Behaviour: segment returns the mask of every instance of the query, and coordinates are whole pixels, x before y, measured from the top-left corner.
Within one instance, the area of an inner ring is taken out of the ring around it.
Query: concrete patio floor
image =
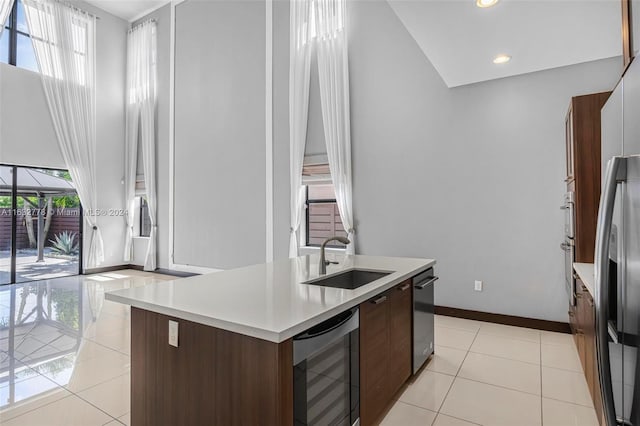
[[[45,247],[45,254],[43,262],[37,262],[37,257],[36,250],[21,250],[17,253],[16,262],[16,282],[22,282],[55,278],[79,274],[77,257],[73,260],[50,256],[51,250]],[[10,252],[6,251],[0,251],[0,284],[8,283],[10,278]]]

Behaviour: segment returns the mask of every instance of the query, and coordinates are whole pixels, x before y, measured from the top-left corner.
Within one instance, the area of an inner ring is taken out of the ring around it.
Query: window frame
[[[8,61],[7,64],[17,67],[17,58],[18,36],[20,35],[30,39],[32,35],[18,29],[18,4],[20,0],[15,0],[12,6],[12,8],[6,23],[2,24],[4,25],[3,31],[8,31],[9,37]]]
[[[309,185],[305,185],[305,229],[304,246],[307,247],[319,248],[321,244],[313,244],[309,242],[310,236],[310,208],[309,208],[311,204],[326,204],[335,203],[337,206],[337,199],[317,199],[309,200]],[[343,250],[347,247],[336,242],[332,242],[326,245],[327,249],[328,248]]]

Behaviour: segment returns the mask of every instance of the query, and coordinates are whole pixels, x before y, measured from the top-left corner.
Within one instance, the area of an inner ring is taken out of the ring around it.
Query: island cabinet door
[[[389,354],[389,331],[388,324],[390,292],[386,292],[360,305],[360,412],[361,424],[365,426],[375,424],[384,411],[390,395],[388,374]]]
[[[412,371],[412,288],[411,281],[409,280],[397,286],[390,294],[389,336],[390,340],[389,344],[390,348],[389,365],[389,382],[391,397],[397,392],[411,375]]]
[[[410,279],[360,305],[360,381],[361,385],[360,396],[360,410],[361,424],[365,426],[376,424],[393,401],[393,397],[411,375],[412,337],[412,287]]]

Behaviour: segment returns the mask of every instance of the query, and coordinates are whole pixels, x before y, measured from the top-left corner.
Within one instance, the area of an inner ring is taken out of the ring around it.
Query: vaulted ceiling
[[[499,0],[493,7],[477,8],[475,0],[387,0],[392,8],[449,87],[454,87],[494,79],[612,57],[621,56],[621,12],[619,0]],[[85,0],[95,6],[130,21],[138,19],[153,10],[169,2],[169,0]],[[494,64],[493,59],[500,54],[511,55],[511,60],[504,64]]]
[[[388,0],[391,6],[448,86],[452,87],[590,61],[621,55],[621,11],[620,0],[499,0],[493,7],[477,8],[475,0]],[[511,55],[511,60],[504,64],[494,64],[493,59],[500,54]]]

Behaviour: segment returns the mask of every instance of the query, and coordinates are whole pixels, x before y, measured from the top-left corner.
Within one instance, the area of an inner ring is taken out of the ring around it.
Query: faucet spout
[[[326,273],[326,267],[330,262],[325,260],[325,248],[326,244],[332,241],[338,241],[346,245],[351,243],[349,239],[345,237],[338,236],[334,236],[327,239],[321,244],[320,251],[319,274],[324,276]]]

